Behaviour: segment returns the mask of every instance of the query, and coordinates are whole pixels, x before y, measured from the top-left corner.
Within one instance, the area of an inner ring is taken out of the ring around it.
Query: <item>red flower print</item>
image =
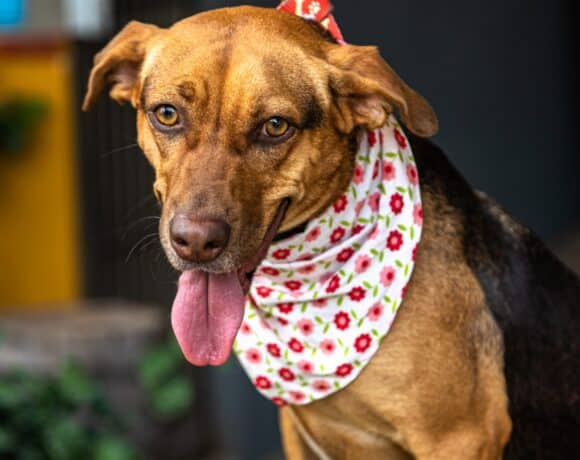
[[[396,170],[393,162],[389,161],[387,161],[383,163],[383,179],[387,181],[393,180],[395,178],[396,174]]]
[[[286,406],[288,404],[287,401],[282,398],[278,397],[274,397],[270,400],[277,406],[280,407]]]
[[[382,315],[384,307],[378,302],[374,303],[369,309],[367,313],[367,316],[369,320],[375,322],[379,320]]]
[[[301,353],[304,349],[304,347],[302,343],[293,337],[288,343],[288,347],[293,351],[297,353]]]
[[[357,235],[359,234],[364,230],[365,226],[361,224],[356,224],[353,228],[351,232],[352,235]]]
[[[293,401],[298,403],[304,401],[306,397],[306,396],[303,392],[297,391],[290,391],[289,394],[291,398]]]
[[[376,192],[371,194],[368,198],[368,204],[372,211],[377,212],[379,208],[381,197],[380,192]]]
[[[362,273],[366,271],[370,266],[371,262],[371,258],[367,255],[360,255],[362,256],[358,256],[355,260],[355,272],[358,273]]]
[[[389,250],[394,251],[398,251],[401,247],[403,243],[403,235],[397,230],[392,230],[389,234],[387,239],[387,243],[386,245]]]
[[[333,275],[330,279],[326,288],[326,292],[329,293],[333,293],[339,288],[340,284],[340,279],[338,275]]]
[[[293,310],[294,304],[292,303],[279,303],[281,304],[277,304],[277,307],[280,312],[281,313],[286,314],[290,314]]]
[[[296,291],[300,289],[302,287],[302,283],[300,281],[294,280],[288,280],[290,281],[286,281],[284,284],[286,288],[292,291]]]
[[[413,212],[413,219],[415,224],[419,226],[421,226],[423,222],[423,212],[421,204],[418,203],[414,205]]]
[[[353,301],[357,301],[357,302],[361,300],[365,297],[366,293],[366,292],[362,287],[358,286],[353,288],[352,288],[348,295],[351,300]]]
[[[376,160],[373,166],[373,170],[372,177],[373,180],[377,178],[379,173],[379,160]]]
[[[310,242],[315,240],[320,236],[321,232],[321,231],[320,227],[314,227],[305,237],[305,241]]]
[[[312,388],[316,391],[321,392],[325,392],[330,390],[331,389],[331,385],[325,380],[320,379],[312,382]]]
[[[348,201],[346,195],[343,195],[337,199],[333,205],[334,210],[337,214],[338,213],[342,212],[346,207],[348,203]]]
[[[245,352],[245,356],[248,361],[253,364],[257,364],[261,363],[262,359],[262,355],[260,351],[256,348],[250,348]]]
[[[358,216],[361,212],[364,206],[365,202],[365,200],[363,199],[359,201],[358,201],[355,206],[355,214]]]
[[[418,247],[420,245],[416,244],[413,249],[412,254],[412,261],[415,261],[416,259],[416,258]]]
[[[280,318],[277,318],[278,323],[283,326],[287,326],[289,321],[284,318],[278,317]]]
[[[357,164],[354,169],[353,178],[353,182],[358,185],[359,184],[363,181],[364,175],[364,171],[363,167],[359,164]]]
[[[395,127],[394,132],[395,138],[400,148],[402,149],[406,148],[407,144],[406,139],[400,131],[396,128]]]
[[[351,248],[346,248],[342,250],[341,250],[335,259],[339,262],[345,262],[349,260],[352,256],[354,254],[354,250]]]
[[[335,374],[340,377],[345,377],[349,375],[352,371],[353,370],[353,366],[349,363],[345,363],[337,367]]]
[[[276,269],[272,267],[263,267],[261,270],[263,273],[272,276],[277,276],[280,274],[279,270]]]
[[[272,255],[275,259],[282,260],[286,259],[288,258],[290,254],[290,250],[288,249],[279,249],[275,251],[274,251]]]
[[[313,256],[313,255],[309,253],[306,253],[301,255],[295,260],[300,261],[305,261],[310,260]]]
[[[380,281],[383,286],[388,287],[392,284],[395,278],[396,272],[396,271],[393,267],[389,266],[387,266],[382,269],[380,273]]]
[[[314,365],[311,361],[302,360],[297,363],[298,369],[302,372],[306,374],[312,373],[314,370]]]
[[[266,390],[271,388],[272,386],[271,382],[267,377],[263,376],[257,376],[255,380],[255,386],[260,389]]]
[[[240,328],[240,332],[243,334],[247,335],[251,333],[252,331],[250,327],[247,322],[243,322]]]
[[[314,328],[314,324],[311,320],[307,319],[300,319],[297,324],[298,328],[304,336],[305,335],[309,335],[313,332]]]
[[[326,306],[327,304],[327,300],[323,298],[319,299],[312,300],[313,306],[320,308],[322,308]]]
[[[333,273],[331,272],[326,272],[319,277],[319,282],[322,284],[326,283],[331,277],[332,279]]]
[[[338,242],[344,237],[346,232],[344,228],[342,227],[336,227],[338,228],[334,229],[330,237],[330,241],[333,243],[337,243]]]
[[[405,284],[401,290],[401,297],[404,297],[406,292],[407,286],[409,285]]]
[[[339,311],[339,312],[335,314],[334,319],[335,326],[340,330],[347,330],[350,324],[350,317],[347,313],[343,311]]]
[[[375,131],[374,130],[370,130],[369,132],[368,130],[368,143],[371,148],[375,145],[377,140]]]
[[[272,293],[272,289],[264,286],[258,286],[256,289],[257,292],[260,297],[266,298]]]
[[[268,345],[267,343],[267,350],[270,354],[272,356],[277,358],[281,356],[281,352],[280,348],[277,344],[273,343],[269,343]]]
[[[307,274],[311,273],[316,269],[316,265],[314,264],[309,264],[297,270],[299,273],[303,274]]]
[[[395,215],[399,215],[401,212],[404,206],[404,201],[403,196],[399,193],[395,193],[391,196],[390,201],[390,207],[392,211]]]
[[[281,378],[286,381],[292,381],[295,379],[295,375],[290,369],[286,368],[283,368],[279,369],[278,373]]]
[[[369,236],[370,239],[374,239],[378,236],[379,232],[379,227],[376,225],[375,225],[370,235]]]
[[[418,184],[418,175],[416,167],[410,164],[408,164],[406,169],[408,178],[411,184],[416,185]]]
[[[325,339],[320,342],[320,348],[322,352],[328,355],[332,354],[335,350],[336,346],[335,342],[331,339]]]
[[[372,342],[371,336],[370,335],[365,333],[360,335],[355,339],[354,346],[357,352],[362,353],[366,351],[370,346]]]

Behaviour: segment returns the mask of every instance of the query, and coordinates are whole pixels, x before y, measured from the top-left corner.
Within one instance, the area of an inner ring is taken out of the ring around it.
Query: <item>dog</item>
[[[156,172],[154,192],[162,206],[159,237],[169,260],[177,271],[203,273],[191,283],[192,295],[208,298],[227,291],[238,298],[248,291],[254,271],[274,237],[298,233],[343,193],[353,174],[356,144],[362,131],[381,128],[396,109],[412,146],[420,178],[423,207],[423,234],[413,273],[395,322],[361,375],[342,390],[309,404],[281,407],[280,423],[285,453],[289,459],[325,458],[340,459],[408,458],[429,459],[572,459],[580,449],[580,281],[548,251],[532,232],[509,216],[489,197],[472,189],[428,137],[437,132],[437,118],[426,100],[404,83],[381,57],[376,48],[339,44],[318,24],[280,11],[240,6],[201,13],[165,29],[132,21],[96,56],[83,108],[88,111],[107,85],[115,102],[129,102],[137,111],[138,143]],[[222,364],[226,359],[241,315],[233,312],[218,333],[224,344],[183,352],[194,364]],[[200,312],[204,326],[213,327],[211,314]],[[198,343],[216,338],[203,335]]]

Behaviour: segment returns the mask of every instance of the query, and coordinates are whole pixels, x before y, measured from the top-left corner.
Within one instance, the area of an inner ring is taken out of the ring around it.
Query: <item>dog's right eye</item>
[[[154,113],[156,120],[164,126],[169,127],[175,126],[179,121],[179,117],[177,109],[173,106],[165,104],[161,105],[155,109]]]

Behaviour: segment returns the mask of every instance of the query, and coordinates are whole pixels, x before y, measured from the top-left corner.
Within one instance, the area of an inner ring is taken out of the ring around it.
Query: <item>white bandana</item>
[[[243,322],[234,342],[234,349],[243,367],[258,390],[277,405],[304,404],[323,398],[343,388],[355,379],[373,356],[393,322],[412,272],[417,248],[421,236],[422,212],[418,176],[409,142],[395,118],[391,116],[383,128],[368,132],[360,142],[352,180],[346,192],[320,216],[309,222],[304,232],[272,244],[266,257],[256,271],[246,303]]]

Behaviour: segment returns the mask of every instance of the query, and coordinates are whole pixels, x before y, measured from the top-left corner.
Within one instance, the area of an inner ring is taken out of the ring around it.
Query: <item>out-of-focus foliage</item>
[[[106,400],[102,392],[78,365],[69,362],[64,365],[56,376],[38,376],[23,372],[16,372],[0,377],[0,458],[23,460],[47,459],[52,460],[131,460],[136,458],[136,451],[123,436],[123,425]]]
[[[175,339],[172,335],[168,340],[150,351],[143,358],[139,371],[141,382],[153,412],[160,418],[166,421],[178,418],[186,414],[194,400],[194,389],[190,380],[184,374],[184,358]]]
[[[24,151],[43,116],[47,111],[47,106],[44,101],[36,99],[16,97],[6,101],[0,102],[0,155],[14,155]]]

